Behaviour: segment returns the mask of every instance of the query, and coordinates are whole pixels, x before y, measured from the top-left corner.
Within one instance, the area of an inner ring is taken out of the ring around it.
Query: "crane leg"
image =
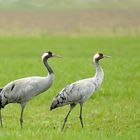
[[[68,117],[72,110],[76,105],[77,104],[70,104],[70,109],[65,118],[64,121],[62,128],[62,130],[63,130],[67,121]]]
[[[23,113],[25,106],[25,104],[21,104],[21,109],[20,122],[20,126],[22,129],[23,125]]]
[[[83,121],[82,118],[82,113],[83,103],[80,103],[80,116],[79,116],[82,128],[84,127]]]
[[[0,118],[1,128],[3,128],[2,118],[1,111],[1,107],[0,110]]]

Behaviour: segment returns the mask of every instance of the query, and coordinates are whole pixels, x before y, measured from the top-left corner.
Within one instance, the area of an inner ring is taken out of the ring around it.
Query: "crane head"
[[[56,57],[61,58],[61,56],[55,54],[49,51],[44,53],[43,53],[42,57],[42,61],[44,58],[48,58],[47,59],[52,57]]]
[[[94,56],[94,60],[96,61],[100,61],[98,60],[105,58],[109,58],[111,57],[102,53],[96,53]]]

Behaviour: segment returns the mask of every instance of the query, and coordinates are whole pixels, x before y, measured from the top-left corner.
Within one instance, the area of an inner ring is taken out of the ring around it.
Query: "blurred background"
[[[71,35],[69,34],[92,35],[136,35],[140,34],[140,0],[0,0],[0,36],[6,35],[18,35],[16,36],[23,35],[32,36],[47,35],[64,34]]]

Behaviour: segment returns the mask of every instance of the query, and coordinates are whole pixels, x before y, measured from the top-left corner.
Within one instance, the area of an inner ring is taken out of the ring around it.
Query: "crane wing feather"
[[[92,79],[83,79],[85,80],[81,80],[66,86],[66,87],[62,89],[60,93],[55,97],[53,101],[50,109],[52,110],[53,109],[58,107],[63,106],[67,104],[76,104],[81,102],[85,102],[92,94],[96,89],[96,85],[94,83]]]
[[[13,81],[8,84],[3,88],[2,92],[4,95],[9,101],[10,102],[21,102],[21,100],[27,100],[36,95],[36,94],[41,92],[40,84],[38,83],[41,83],[42,79],[37,77],[33,77],[29,78],[25,78]]]
[[[74,103],[83,102],[89,98],[96,89],[96,87],[94,83],[93,82],[92,80],[90,83],[90,79],[85,80],[87,79],[83,80],[81,80],[66,86],[66,87],[62,89],[62,91],[56,96],[62,99],[62,101],[70,103],[71,102],[76,102]],[[66,100],[63,100],[64,99]]]

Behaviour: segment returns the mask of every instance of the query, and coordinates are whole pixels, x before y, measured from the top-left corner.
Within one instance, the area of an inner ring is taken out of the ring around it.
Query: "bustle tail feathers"
[[[1,94],[2,89],[1,87],[0,92]]]
[[[60,94],[58,95],[54,98],[50,108],[50,110],[56,109],[55,108],[63,106],[67,104],[67,99],[64,94]]]
[[[0,108],[2,108],[2,96],[0,95]],[[1,93],[2,89],[0,89],[0,93]]]
[[[5,105],[9,103],[8,102],[6,98],[4,96],[4,99],[2,93],[1,95],[2,89],[0,89],[0,108],[4,108]],[[5,104],[3,104],[3,100],[5,99]]]

